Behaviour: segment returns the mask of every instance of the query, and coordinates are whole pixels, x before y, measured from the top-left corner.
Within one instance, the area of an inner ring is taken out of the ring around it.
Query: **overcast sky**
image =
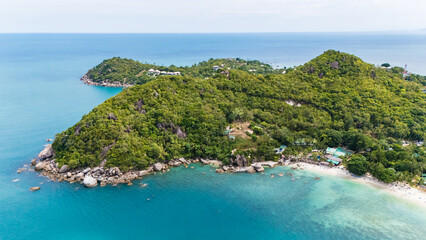
[[[377,31],[400,30],[414,30],[426,28],[426,0],[180,0],[32,0],[0,0],[0,32],[40,32],[117,33],[153,33],[240,32],[307,32],[318,31],[322,32],[347,31]]]

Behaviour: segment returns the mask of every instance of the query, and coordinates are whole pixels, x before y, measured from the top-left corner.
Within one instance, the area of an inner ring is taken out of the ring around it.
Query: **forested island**
[[[413,74],[406,77],[400,67],[385,68],[366,63],[356,56],[329,49],[321,55],[301,66],[287,69],[275,69],[268,64],[257,61],[247,61],[240,59],[214,59],[189,67],[163,67],[120,58],[108,59],[89,71],[83,79],[87,83],[102,85],[127,86],[121,93],[96,107],[73,126],[57,135],[48,154],[42,156],[66,171],[99,166],[124,172],[146,169],[158,162],[166,164],[181,159],[217,159],[225,165],[248,166],[256,162],[267,161],[276,162],[280,158],[296,157],[313,157],[315,161],[327,161],[318,152],[330,147],[344,147],[354,154],[340,157],[341,163],[355,174],[362,175],[368,172],[383,182],[404,181],[414,184],[424,184],[422,176],[426,171],[426,150],[423,141],[426,135],[426,95],[424,91],[425,77]]]
[[[232,69],[237,70],[260,74],[285,73],[287,69],[274,68],[270,65],[256,60],[245,60],[238,58],[212,59],[195,64],[192,66],[178,67],[173,65],[166,67],[147,63],[143,63],[130,59],[116,57],[105,60],[95,67],[91,69],[80,79],[87,84],[93,85],[119,87],[126,87],[143,84],[153,80],[160,76],[175,76],[177,75],[207,79],[219,72],[225,71],[225,73]]]

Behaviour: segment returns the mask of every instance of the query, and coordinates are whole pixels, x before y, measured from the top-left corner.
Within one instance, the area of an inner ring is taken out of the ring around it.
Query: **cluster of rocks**
[[[218,173],[223,173],[227,172],[232,173],[242,173],[244,172],[249,173],[262,172],[265,170],[264,167],[268,167],[272,168],[278,165],[283,163],[283,161],[281,160],[277,162],[269,161],[257,162],[249,164],[249,161],[244,156],[240,155],[236,155],[235,158],[230,159],[230,165],[226,165],[216,169],[217,174]]]
[[[130,171],[123,174],[118,167],[108,168],[100,167],[90,168],[71,170],[68,165],[64,165],[59,168],[54,159],[45,159],[35,163],[35,171],[42,171],[42,175],[46,176],[55,181],[67,181],[71,183],[80,182],[87,187],[94,187],[98,185],[98,182],[102,186],[109,184],[117,185],[115,184],[125,183],[129,184],[133,179],[139,179],[145,175],[146,175],[150,172],[148,170],[136,171]]]
[[[54,152],[50,143],[40,153],[37,159],[32,160],[31,165],[37,171],[41,171],[42,175],[46,176],[55,181],[67,181],[71,183],[78,182],[82,183],[87,187],[94,187],[98,185],[105,186],[109,184],[115,185],[120,184],[127,184],[132,185],[131,181],[135,179],[139,179],[148,174],[155,172],[168,172],[170,167],[176,167],[184,165],[188,168],[188,164],[200,162],[204,165],[211,165],[217,168],[216,173],[223,173],[227,172],[232,173],[243,173],[241,172],[252,173],[261,172],[265,171],[265,167],[273,168],[278,165],[289,164],[286,162],[298,160],[296,159],[291,159],[285,162],[283,158],[279,162],[267,161],[250,163],[248,159],[241,155],[236,155],[234,158],[230,159],[230,165],[223,165],[221,161],[208,159],[194,159],[188,160],[184,158],[180,158],[163,163],[158,162],[149,167],[145,170],[139,171],[129,171],[124,173],[117,167],[108,168],[104,167],[105,162],[102,162],[100,166],[92,168],[78,169],[72,169],[67,165],[60,166],[55,161],[54,156]]]
[[[31,165],[37,171],[41,171],[42,175],[46,176],[55,181],[67,181],[71,183],[78,182],[82,183],[87,187],[94,187],[98,185],[105,186],[111,184],[115,185],[124,183],[127,184],[131,184],[131,181],[135,179],[140,179],[144,176],[153,172],[163,172],[167,171],[169,167],[175,167],[201,161],[204,164],[211,164],[220,166],[221,162],[217,160],[196,159],[192,160],[188,160],[181,158],[164,163],[155,163],[146,170],[136,171],[129,171],[124,173],[117,167],[108,168],[104,167],[104,161],[99,167],[80,169],[71,169],[70,166],[66,165],[59,167],[59,164],[55,162],[52,145],[48,144],[38,156],[38,158],[32,160]]]
[[[90,85],[98,86],[115,87],[123,87],[125,88],[133,86],[133,84],[122,83],[118,82],[110,82],[106,81],[96,82],[87,75],[87,72],[86,74],[82,76],[80,80],[85,84]]]
[[[217,169],[216,170],[217,173],[223,173],[227,172],[234,173],[245,173],[243,172],[249,173],[264,172],[266,167],[272,168],[278,165],[280,163],[278,162],[269,161],[265,161],[263,162],[259,162],[253,163],[249,166],[239,166],[227,165]]]

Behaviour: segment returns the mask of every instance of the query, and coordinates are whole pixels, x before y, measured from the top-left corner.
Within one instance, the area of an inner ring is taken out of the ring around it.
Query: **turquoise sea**
[[[405,35],[374,33],[273,33],[267,34],[35,34],[0,34],[0,239],[197,239],[422,239],[426,234],[426,206],[415,205],[375,188],[332,176],[321,176],[321,180],[314,180],[316,174],[303,171],[296,172],[297,179],[293,182],[289,176],[270,178],[269,173],[287,172],[292,170],[281,167],[267,170],[265,174],[215,174],[211,167],[193,164],[194,168],[174,168],[168,173],[149,176],[131,186],[122,186],[87,189],[78,184],[51,182],[33,172],[16,173],[17,169],[30,162],[43,147],[47,139],[71,126],[95,106],[120,92],[120,88],[106,88],[84,85],[78,80],[86,71],[106,58],[119,56],[160,64],[190,65],[214,57],[237,57],[259,60],[281,66],[292,66],[301,64],[329,49],[336,49],[354,54],[366,61],[376,64],[387,62],[393,65],[408,66],[409,71],[426,75],[426,35]],[[42,186],[40,191],[32,192],[27,189],[33,186]],[[140,187],[139,183],[148,183],[146,188]]]

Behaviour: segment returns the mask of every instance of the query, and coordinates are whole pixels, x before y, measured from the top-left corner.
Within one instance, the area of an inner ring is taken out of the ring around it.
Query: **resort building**
[[[288,146],[284,145],[282,145],[278,148],[275,148],[274,151],[276,154],[282,154],[286,148]]]
[[[328,147],[325,152],[326,154],[331,155],[335,157],[345,156],[353,154],[353,151],[343,148],[332,148]]]
[[[335,156],[327,155],[329,156],[325,156],[327,157],[327,161],[330,162],[335,165],[339,165],[342,161],[342,160],[341,158],[333,157]]]
[[[325,152],[326,155],[325,156],[327,159],[327,161],[333,163],[334,165],[338,165],[340,164],[342,160],[340,157],[348,156],[349,155],[353,154],[353,151],[343,148],[332,148],[328,147]]]

